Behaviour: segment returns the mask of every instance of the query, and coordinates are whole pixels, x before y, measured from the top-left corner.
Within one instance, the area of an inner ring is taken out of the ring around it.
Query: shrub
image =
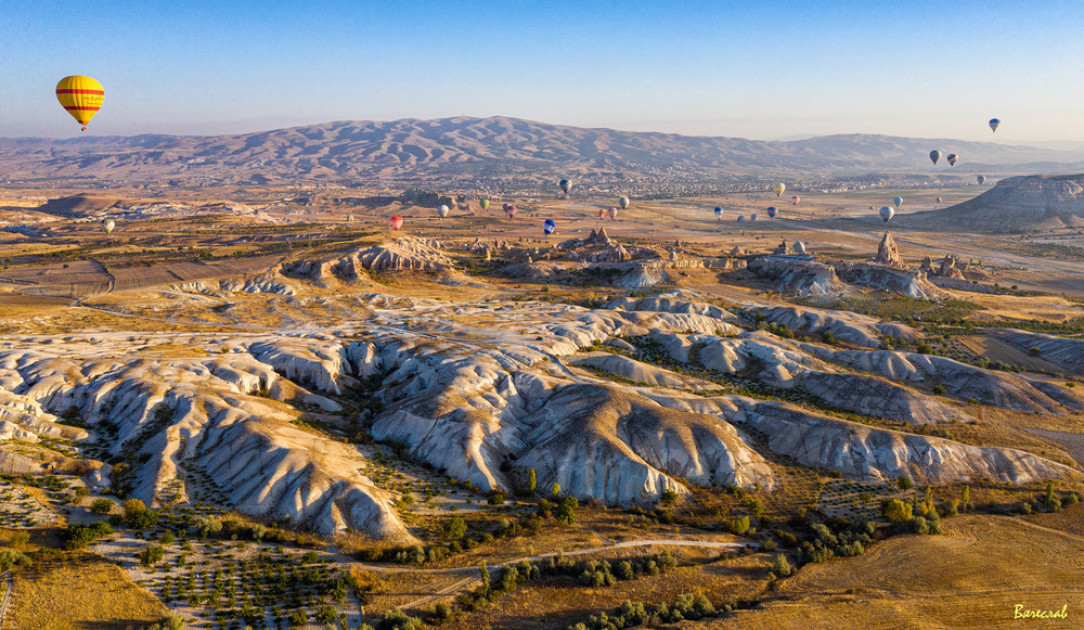
[[[785,554],[777,554],[774,560],[772,572],[777,576],[781,578],[789,577],[793,573],[793,569],[789,563]]]
[[[570,525],[575,522],[575,511],[578,506],[578,500],[574,497],[570,496],[564,498],[558,505],[556,511],[556,517],[559,522]]]
[[[164,548],[159,545],[150,545],[137,555],[141,564],[145,567],[149,567],[153,566],[162,560],[164,556]]]
[[[727,523],[727,529],[737,535],[744,535],[749,530],[750,524],[748,516],[743,515],[729,520]]]
[[[458,516],[443,524],[443,532],[445,537],[451,539],[460,539],[466,534],[467,526],[465,521],[462,517]]]
[[[937,385],[932,388],[932,392],[937,395],[944,395],[947,393],[947,389],[943,386]]]
[[[896,523],[905,522],[911,520],[913,510],[911,505],[895,498],[883,502],[882,507],[882,515],[890,521]]]
[[[423,630],[425,626],[420,619],[409,616],[400,609],[394,609],[385,612],[381,619],[376,626],[376,630]]]
[[[668,488],[661,494],[661,502],[666,506],[672,506],[676,502],[678,498],[678,494],[675,490]]]
[[[491,505],[504,505],[507,495],[504,491],[497,489],[493,489],[487,495],[487,502]]]
[[[915,487],[910,478],[906,476],[900,476],[897,482],[898,487],[903,490],[909,490]]]
[[[112,511],[114,502],[107,498],[98,498],[91,502],[89,509],[90,512],[98,514],[108,514]]]

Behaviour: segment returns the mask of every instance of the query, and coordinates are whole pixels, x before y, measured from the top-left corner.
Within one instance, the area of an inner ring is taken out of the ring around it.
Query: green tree
[[[908,490],[913,489],[914,485],[911,479],[904,475],[905,476],[900,476],[897,482],[898,487],[903,490]]]
[[[564,498],[558,505],[556,511],[556,518],[558,522],[570,525],[575,522],[575,511],[578,506],[578,500],[574,497],[570,496]]]
[[[556,498],[560,493],[561,491],[561,487],[558,483],[554,483],[552,487],[552,496]]]
[[[443,524],[443,532],[445,537],[449,539],[461,539],[466,534],[467,526],[465,521],[461,516],[457,516]]]
[[[537,477],[536,472],[534,468],[530,468],[529,472],[528,481],[528,488],[530,492],[535,492],[537,485]]]
[[[98,498],[91,502],[89,509],[90,512],[98,514],[108,514],[112,511],[114,504],[109,498]]]
[[[490,574],[486,563],[483,561],[480,568],[480,573],[482,584],[482,591],[487,594],[490,590]]]
[[[790,576],[793,572],[793,569],[789,563],[786,556],[783,554],[777,554],[774,560],[772,572],[778,577],[783,578]]]
[[[137,555],[141,564],[145,567],[152,567],[163,559],[164,555],[164,548],[159,545],[150,545]]]
[[[882,515],[892,522],[905,522],[912,520],[913,510],[911,505],[893,497],[882,505]]]
[[[966,506],[970,501],[970,489],[968,485],[965,485],[961,491],[960,503]]]

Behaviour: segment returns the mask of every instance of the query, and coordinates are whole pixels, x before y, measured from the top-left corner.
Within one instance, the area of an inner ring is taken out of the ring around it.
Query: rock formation
[[[878,253],[872,262],[883,265],[900,268],[904,268],[905,264],[899,254],[897,245],[889,233],[885,232],[883,237],[878,246]]]

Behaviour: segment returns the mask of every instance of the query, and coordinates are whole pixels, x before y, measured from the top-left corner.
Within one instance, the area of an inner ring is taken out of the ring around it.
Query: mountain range
[[[416,182],[539,182],[561,177],[586,178],[594,182],[666,182],[697,183],[780,178],[811,180],[879,174],[907,174],[929,179],[977,173],[1025,174],[1084,168],[1084,150],[939,139],[921,139],[861,134],[835,135],[788,141],[769,141],[569,127],[506,117],[458,117],[432,120],[406,119],[387,122],[345,121],[237,135],[201,136],[150,135],[97,137],[83,136],[74,139],[0,138],[0,178],[10,184],[32,180],[94,180],[113,183],[168,182],[175,185],[254,184],[288,184],[306,182],[389,185]],[[927,156],[932,149],[961,156],[954,168],[943,159],[934,166]]]

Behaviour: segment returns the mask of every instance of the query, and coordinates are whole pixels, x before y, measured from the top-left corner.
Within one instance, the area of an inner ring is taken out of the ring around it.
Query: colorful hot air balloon
[[[437,213],[442,220],[448,216],[450,210],[448,206],[444,204],[442,204],[437,207]]]
[[[942,203],[942,199],[941,197],[937,197],[935,202],[939,204]]]
[[[958,156],[955,154],[949,154],[945,159],[949,162],[950,166],[954,166],[958,159]]]
[[[621,209],[627,209],[631,202],[629,197],[625,196],[619,198],[619,205]]]
[[[611,220],[617,220],[618,213],[618,209],[615,207],[610,207],[608,213]]]
[[[550,235],[554,232],[556,227],[556,223],[551,219],[546,219],[543,225],[543,230],[545,235]]]
[[[769,218],[775,219],[778,213],[778,208],[774,206],[771,206],[767,208],[767,214]]]
[[[599,219],[604,219],[607,214],[607,209],[603,208],[599,208]]]
[[[899,209],[902,204],[904,200],[901,196],[898,196],[893,199],[893,203],[896,208]]]
[[[793,195],[791,199],[793,207],[794,206],[798,206],[800,202],[800,196],[796,195]]]
[[[1001,122],[998,118],[993,118],[989,120],[988,124],[992,130],[992,132],[996,132],[996,131],[999,126]]]
[[[481,199],[480,200],[480,206],[482,210],[486,210],[488,207],[490,203],[489,199],[483,198]]]
[[[559,181],[559,186],[566,195],[569,194],[570,190],[572,186],[572,182],[567,179],[563,179]]]
[[[403,221],[403,217],[396,215],[391,217],[389,221],[391,227],[394,231],[398,231],[402,227]]]
[[[717,219],[721,220],[722,218],[723,213],[723,209],[720,207],[715,207],[714,209],[714,213]]]
[[[104,90],[100,83],[91,77],[76,75],[61,78],[56,87],[56,97],[65,110],[82,125],[82,131],[86,131],[88,124],[101,107],[104,101]]]
[[[515,218],[517,210],[516,206],[511,204],[505,204],[505,211],[508,218]]]
[[[101,224],[104,231],[108,234],[112,233],[115,228],[115,221],[111,219],[104,219]]]
[[[887,222],[895,215],[895,211],[892,207],[886,206],[882,206],[879,211],[879,216],[884,220],[882,221]]]
[[[977,179],[978,184],[981,185],[985,182],[985,177],[982,175],[977,175],[976,179]]]
[[[930,152],[929,157],[935,166],[942,155],[940,151],[934,150]]]
[[[776,193],[777,197],[781,197],[786,188],[785,184],[780,182],[781,183],[776,183],[772,185],[771,190]]]

